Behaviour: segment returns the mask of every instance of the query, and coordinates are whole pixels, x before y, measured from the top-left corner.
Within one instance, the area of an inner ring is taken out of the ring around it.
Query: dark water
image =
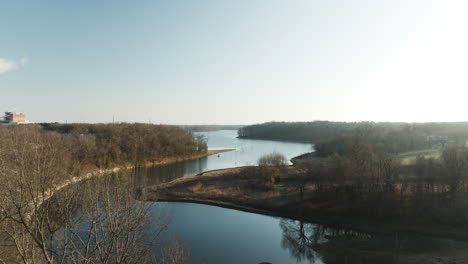
[[[224,130],[222,131],[198,133],[207,137],[209,149],[235,149],[235,151],[226,152],[204,158],[172,164],[166,166],[141,169],[138,179],[142,185],[150,185],[168,181],[179,177],[195,175],[205,171],[251,165],[255,165],[259,157],[263,155],[274,151],[279,152],[284,155],[289,159],[304,153],[313,151],[312,145],[308,144],[260,140],[238,139],[236,130]]]
[[[168,202],[156,202],[152,212],[155,218],[161,215],[172,217],[164,236],[165,240],[176,237],[189,246],[193,263],[201,263],[202,258],[210,263],[232,264],[269,262],[274,264],[287,263],[436,263],[437,259],[452,260],[460,252],[466,252],[467,244],[454,241],[411,236],[399,234],[380,236],[359,233],[354,231],[333,229],[311,223],[304,223],[284,218],[267,216],[200,204]],[[237,150],[196,160],[183,162],[162,167],[142,169],[137,174],[137,184],[142,185],[151,185],[210,170],[249,165],[253,165],[261,155],[275,151],[283,153],[288,159],[312,150],[312,145],[259,140],[236,139],[236,131],[218,131],[203,133],[207,138],[210,149],[233,148]]]
[[[191,249],[191,254],[193,261],[198,262],[203,258],[208,259],[210,263],[259,263],[265,261],[275,263],[310,263],[306,261],[298,261],[290,255],[290,251],[282,246],[283,233],[280,226],[281,218],[266,216],[212,206],[186,203],[158,202],[154,210],[155,215],[163,214],[172,216],[166,235],[171,236],[176,236],[187,244]],[[209,149],[222,149],[231,148],[236,150],[196,160],[177,163],[162,167],[148,168],[139,172],[139,184],[149,185],[167,181],[184,176],[193,175],[210,170],[250,165],[254,165],[260,156],[275,151],[282,153],[289,159],[298,155],[312,151],[312,146],[308,144],[279,142],[275,141],[238,139],[236,131],[227,131],[201,133],[207,137]]]

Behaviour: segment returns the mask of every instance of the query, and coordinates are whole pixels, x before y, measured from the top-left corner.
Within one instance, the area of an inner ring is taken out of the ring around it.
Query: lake
[[[169,240],[176,237],[190,248],[192,263],[206,263],[201,261],[207,259],[207,263],[240,264],[268,262],[275,264],[302,263],[432,263],[439,257],[451,259],[454,255],[466,252],[467,243],[450,240],[400,234],[388,235],[374,235],[348,230],[339,230],[312,223],[305,223],[285,218],[268,216],[201,204],[173,202],[155,202],[152,213],[155,219],[159,216],[169,216],[171,220],[162,240]],[[207,137],[209,149],[222,149],[231,148],[236,150],[204,158],[157,167],[138,169],[135,182],[142,187],[169,181],[181,177],[195,175],[204,171],[250,165],[255,165],[260,156],[274,151],[284,154],[288,159],[313,150],[310,144],[261,140],[238,139],[236,131],[220,131],[199,133]]]
[[[198,263],[204,258],[211,263],[259,263],[264,261],[274,263],[309,263],[309,261],[296,261],[291,255],[290,251],[282,246],[283,233],[280,224],[282,218],[261,215],[206,205],[188,203],[158,202],[155,207],[155,214],[171,215],[171,221],[165,234],[167,237],[176,236],[190,247],[193,262]],[[238,139],[236,130],[224,130],[222,131],[198,133],[207,137],[209,149],[222,149],[231,148],[236,150],[199,159],[172,164],[166,166],[143,169],[139,171],[138,180],[141,184],[150,185],[168,181],[179,177],[195,175],[204,171],[250,165],[255,165],[260,156],[275,151],[283,154],[289,159],[304,153],[312,151],[312,146],[307,144],[261,140]]]

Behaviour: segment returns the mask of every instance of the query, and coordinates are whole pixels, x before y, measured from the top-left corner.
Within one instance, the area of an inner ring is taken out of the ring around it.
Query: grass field
[[[439,149],[423,149],[425,150],[421,150],[415,151],[402,153],[398,155],[399,159],[400,159],[402,164],[405,165],[412,164],[416,162],[416,158],[419,156],[423,156],[426,158],[430,158],[439,159],[441,155],[441,150]]]

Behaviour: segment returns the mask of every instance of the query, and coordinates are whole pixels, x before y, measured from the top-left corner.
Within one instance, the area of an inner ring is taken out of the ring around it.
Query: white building
[[[0,120],[0,124],[27,124],[31,123],[26,119],[26,117],[24,113],[16,112],[5,112],[5,117],[4,115],[3,120]]]

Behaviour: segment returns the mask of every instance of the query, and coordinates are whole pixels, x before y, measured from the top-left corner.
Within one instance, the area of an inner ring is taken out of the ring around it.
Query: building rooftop
[[[4,116],[1,121],[0,119],[0,124],[26,124],[31,123],[26,119],[26,115],[24,113],[18,112],[14,112],[6,111]]]

